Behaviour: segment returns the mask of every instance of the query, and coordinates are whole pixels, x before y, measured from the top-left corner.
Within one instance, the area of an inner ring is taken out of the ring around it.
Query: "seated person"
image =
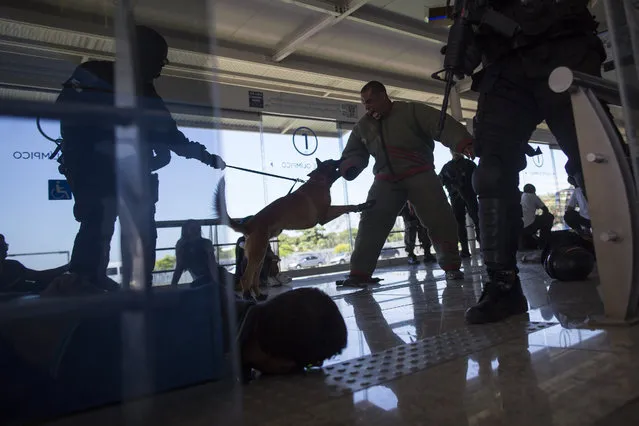
[[[53,279],[63,274],[68,271],[68,264],[54,269],[38,271],[27,268],[19,261],[7,259],[9,245],[6,241],[4,235],[0,234],[0,293],[39,293],[45,289]]]
[[[184,271],[189,271],[193,280],[190,286],[195,287],[204,284],[214,282],[222,282],[227,283],[232,281],[230,274],[225,268],[219,266],[216,259],[213,245],[211,240],[202,237],[200,225],[194,220],[187,220],[182,227],[181,237],[176,244],[176,265],[171,282],[172,287],[177,285]]]
[[[529,238],[535,241],[535,247],[529,247],[537,249],[542,248],[550,241],[550,235],[554,220],[554,216],[550,212],[548,208],[536,194],[536,189],[534,185],[530,184],[525,184],[521,199],[523,224],[522,237],[524,239]],[[543,214],[539,215],[536,214],[537,210],[542,210]],[[539,232],[539,238],[536,237],[537,232]]]
[[[268,374],[282,374],[299,372],[310,366],[321,366],[325,360],[340,353],[347,345],[347,329],[343,318],[336,304],[327,294],[316,288],[301,288],[285,292],[263,303],[248,302],[236,297],[236,311],[238,318],[238,341],[244,378],[249,380],[252,369]]]
[[[580,187],[576,187],[574,179],[571,176],[568,180],[575,187],[573,192],[566,205],[566,210],[564,216],[564,222],[571,228],[578,232],[580,234],[585,235],[591,234],[591,221],[589,215],[588,203]],[[576,207],[580,208],[577,212]]]

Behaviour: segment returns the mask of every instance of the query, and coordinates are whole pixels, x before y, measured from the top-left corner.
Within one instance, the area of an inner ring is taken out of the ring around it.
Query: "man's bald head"
[[[386,88],[381,82],[377,81],[371,81],[366,84],[365,84],[361,90],[362,94],[368,91],[372,91],[374,93],[378,94],[382,93],[385,94],[387,93]]]
[[[392,107],[392,103],[388,96],[385,86],[380,81],[369,81],[361,90],[361,100],[366,109],[368,115],[378,120],[389,114]]]

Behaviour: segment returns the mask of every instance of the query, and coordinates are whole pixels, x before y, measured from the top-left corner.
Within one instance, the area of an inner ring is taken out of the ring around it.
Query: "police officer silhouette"
[[[88,61],[78,66],[70,78],[63,85],[63,89],[57,100],[58,104],[78,103],[78,113],[61,120],[61,133],[63,141],[61,170],[68,179],[75,198],[74,215],[80,226],[74,243],[69,272],[77,274],[106,290],[118,289],[118,285],[106,277],[106,271],[115,222],[118,215],[116,185],[115,131],[113,122],[107,118],[82,113],[82,105],[114,106],[114,61]],[[166,41],[156,30],[143,26],[137,26],[135,30],[138,46],[138,104],[141,109],[152,113],[152,118],[143,120],[140,126],[141,148],[139,155],[144,169],[144,176],[148,176],[152,193],[142,208],[147,219],[150,235],[144,243],[146,282],[140,284],[151,285],[155,259],[155,247],[157,235],[154,218],[158,192],[158,178],[153,172],[168,164],[171,158],[171,151],[182,157],[196,159],[209,166],[219,169],[225,169],[225,163],[219,156],[209,153],[202,144],[188,140],[180,131],[154,86],[154,80],[159,77],[164,66],[168,64],[168,46]]]

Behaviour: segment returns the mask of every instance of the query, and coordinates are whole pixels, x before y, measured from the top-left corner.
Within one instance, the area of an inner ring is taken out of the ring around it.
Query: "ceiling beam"
[[[345,2],[345,5],[338,10],[339,14],[336,16],[330,14],[321,18],[309,26],[304,27],[292,34],[281,42],[279,47],[272,57],[273,61],[280,62],[296,51],[303,43],[323,30],[333,26],[345,19],[367,3],[370,0],[354,0]]]
[[[297,54],[289,57],[285,65],[272,60],[267,49],[218,39],[213,46],[195,42],[193,35],[166,28],[156,27],[165,36],[170,46],[171,61],[175,64],[208,66],[209,72],[216,56],[290,70],[302,71],[323,76],[330,75],[339,78],[360,81],[367,81],[372,78],[383,80],[387,85],[441,95],[444,85],[427,77],[408,76],[391,72],[377,71],[372,73],[370,68],[353,66],[348,64],[308,57]],[[61,53],[71,49],[77,54],[94,58],[104,55],[112,56],[114,46],[110,28],[106,28],[102,25],[92,23],[93,19],[85,14],[75,16],[70,10],[66,10],[63,16],[55,16],[49,10],[46,14],[33,10],[29,11],[7,7],[0,7],[0,34],[5,40],[25,43],[43,49],[57,50]],[[79,48],[81,46],[93,46],[91,50]],[[55,40],[55,46],[50,40]]]
[[[40,40],[28,25],[23,28],[26,34],[34,35],[31,40],[6,36],[3,25],[4,20],[0,19],[0,52],[5,51],[9,54],[18,54],[47,61],[40,65],[23,70],[17,61],[12,68],[12,61],[0,63],[0,69],[11,72],[25,81],[38,75],[55,80],[57,84],[67,78],[84,56],[99,60],[114,60],[114,53],[108,49],[98,50],[82,48],[66,44],[56,44]],[[262,76],[197,65],[206,62],[209,54],[171,49],[171,53],[190,63],[181,63],[174,61],[164,69],[163,75],[176,77],[243,86],[325,97],[328,92],[332,98],[359,102],[359,91],[321,85]],[[411,79],[392,74],[377,73],[371,76],[370,71],[347,65],[335,68],[333,63],[309,58],[305,60],[296,56],[287,61],[287,69],[293,68],[306,72],[319,73],[323,75],[330,74],[343,78],[349,77],[358,81],[366,77],[382,79],[390,86],[405,88]],[[242,52],[246,54],[250,48],[246,46],[225,46],[217,49],[220,56],[227,57],[233,55],[222,52]],[[412,89],[422,91],[435,88],[438,93],[441,88],[424,86],[428,82],[416,78],[414,83],[421,85]],[[264,54],[253,58],[243,58],[255,64]],[[89,35],[87,40],[82,40],[82,45],[93,45]],[[268,66],[277,65],[267,61]],[[55,70],[51,68],[55,64]]]
[[[385,9],[367,4],[361,7],[345,18],[348,20],[377,27],[389,31],[439,44],[443,44],[447,42],[448,29],[427,24],[421,19],[412,18],[408,16],[390,11]],[[316,0],[279,0],[279,1],[291,4],[311,10],[334,16],[338,14],[333,5],[326,1]]]
[[[407,16],[370,5],[366,5],[350,16],[350,20],[364,24],[374,26],[389,31],[421,39],[438,44],[446,44],[448,35],[448,29],[443,27],[430,25],[420,19],[411,18]]]

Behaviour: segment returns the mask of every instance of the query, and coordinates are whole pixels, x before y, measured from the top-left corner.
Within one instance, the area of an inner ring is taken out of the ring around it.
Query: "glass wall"
[[[222,173],[210,167],[210,157],[201,150],[253,167],[249,157],[222,153],[216,129],[182,128],[187,138],[203,145],[168,160],[165,142],[183,142],[148,85],[136,88],[136,68],[150,82],[164,65],[162,80],[170,79],[175,45],[167,52],[156,36],[143,29],[134,32],[133,13],[115,13],[130,2],[70,2],[62,9],[49,2],[32,2],[27,6],[14,2],[3,8],[3,34],[12,33],[12,43],[3,43],[0,101],[0,174],[3,195],[0,215],[0,424],[38,424],[60,417],[207,382],[225,382],[225,395],[231,395],[240,374],[235,351],[235,321],[228,312],[223,286],[155,288],[147,267],[152,266],[153,240],[152,213],[157,220],[212,219],[212,193]],[[205,1],[188,8],[188,18],[179,7],[170,12],[154,6],[155,17],[166,16],[187,22],[189,32],[179,33],[180,42],[197,47],[209,60],[204,68],[216,69],[210,57],[215,39],[206,37],[211,20]],[[158,231],[158,252],[156,269],[170,271],[176,262],[173,248],[181,233],[178,227]],[[59,170],[58,156],[50,158],[61,135],[61,121],[65,126],[64,175]],[[212,92],[197,93],[201,105],[214,105]],[[221,417],[230,418],[233,407],[227,404],[218,411]],[[121,421],[144,422],[141,410]],[[157,195],[153,170],[158,169],[159,190]],[[171,46],[177,29],[167,36]],[[218,116],[208,108],[209,119]],[[145,412],[154,405],[145,401]],[[39,132],[36,117],[42,118]],[[79,64],[91,61],[79,71]],[[65,82],[64,96],[58,98]]]
[[[113,10],[128,2],[100,2],[99,10],[90,10],[95,1],[74,12],[71,1],[68,8],[50,7],[37,11],[46,18],[15,31],[40,38],[10,45],[2,55],[2,77],[12,81],[13,89],[1,88],[0,171],[3,194],[0,216],[0,263],[0,424],[29,424],[201,383],[226,381],[225,386],[209,388],[203,393],[224,400],[215,414],[228,419],[242,408],[228,403],[237,400],[240,357],[233,342],[244,336],[256,347],[256,335],[238,336],[232,301],[232,285],[168,286],[176,275],[176,246],[187,218],[201,221],[201,234],[213,242],[218,262],[232,272],[238,235],[225,226],[217,226],[213,198],[222,177],[226,179],[227,207],[232,218],[247,217],[300,185],[318,160],[338,159],[351,132],[343,123],[315,118],[259,114],[238,118],[212,107],[217,104],[210,82],[214,39],[207,36],[212,21],[203,1],[199,11],[175,3],[172,11],[145,8],[158,24],[180,19],[183,26],[167,32],[171,49],[153,58],[165,65],[168,94],[164,100],[200,108],[197,114],[175,113],[179,129],[189,141],[202,144],[196,150],[171,156],[170,162],[156,171],[159,188],[156,195],[153,174],[143,159],[160,161],[167,150],[149,135],[171,123],[164,112],[140,108],[133,101],[155,95],[134,87],[134,71],[142,61],[128,56],[136,37],[125,30],[134,26]],[[309,230],[284,232],[271,244],[281,259],[281,269],[302,269],[349,262],[360,215],[350,214]],[[566,187],[561,164],[547,170],[549,160],[563,163],[554,150],[541,166],[532,165],[522,179],[536,182],[540,195],[556,194]],[[333,205],[364,203],[373,180],[372,163],[354,182],[337,181],[330,190]],[[93,70],[108,83],[87,89],[77,78],[69,80],[79,64],[92,58],[117,59],[116,69]],[[72,123],[66,142],[65,166],[75,165],[74,183],[60,172],[56,158],[50,158],[61,134],[60,121]],[[398,218],[381,257],[403,256],[403,222]],[[90,261],[95,278],[68,270],[75,244],[75,257]],[[67,95],[79,97],[71,103],[54,104],[62,83],[69,79]],[[438,171],[451,156],[447,149],[437,144],[434,161]],[[195,93],[179,93],[182,87],[190,87],[199,66],[203,91]],[[221,155],[228,167],[223,171],[212,168],[210,153]],[[46,50],[44,40],[57,41],[66,48]],[[154,248],[151,213],[160,226]],[[191,283],[194,277],[184,272],[178,282]],[[171,125],[169,135],[161,133],[159,138],[178,137]],[[148,265],[155,269],[152,279],[146,274]],[[95,176],[107,173],[107,185]],[[76,51],[64,37],[74,38]],[[85,98],[86,93],[110,94]],[[43,117],[40,131],[35,117]],[[194,49],[181,52],[179,45]],[[142,45],[138,52],[151,52]]]
[[[58,171],[58,162],[48,159],[57,145],[44,138],[38,131],[35,118],[0,117],[0,131],[3,136],[0,146],[0,178],[4,195],[0,214],[1,232],[9,246],[9,258],[20,262],[29,268],[46,269],[58,267],[68,263],[78,225],[73,216],[73,201],[65,200],[51,200],[51,192],[55,187],[49,187],[49,180],[65,179]],[[44,132],[56,140],[60,135],[59,122],[52,120],[42,120],[41,127]]]
[[[340,123],[294,117],[264,115],[242,122],[242,130],[214,130],[205,128],[179,127],[190,140],[205,141],[218,137],[225,161],[231,166],[240,166],[255,173],[229,168],[221,172],[177,156],[173,157],[169,166],[159,170],[160,189],[156,215],[156,221],[202,220],[214,218],[213,195],[221,177],[226,176],[227,200],[230,215],[239,218],[254,214],[271,202],[302,185],[292,179],[306,180],[309,172],[315,168],[315,157],[322,160],[339,158],[351,132]],[[57,170],[58,163],[47,157],[56,146],[40,133],[33,118],[2,118],[0,123],[5,139],[0,147],[2,159],[0,173],[4,181],[17,180],[22,184],[5,187],[6,198],[13,201],[11,209],[3,209],[0,213],[6,239],[10,244],[10,256],[30,268],[45,269],[67,264],[79,223],[73,218],[73,201],[50,201],[45,188],[46,181],[64,177]],[[352,212],[325,225],[302,231],[285,231],[272,245],[282,259],[280,269],[299,269],[332,264],[348,263],[360,215]],[[562,216],[571,191],[564,168],[566,157],[563,152],[543,144],[533,144],[543,154],[528,158],[528,166],[520,175],[520,187],[527,183],[535,184],[539,195],[556,217],[555,228],[564,228]],[[170,283],[175,263],[174,248],[182,230],[178,227],[159,229],[155,281],[158,285]],[[356,180],[348,182],[339,179],[331,189],[332,204],[356,204],[364,202],[373,180],[373,159]],[[240,235],[225,227],[204,226],[203,235],[217,244],[216,253],[219,263],[233,271],[235,259],[235,244]],[[403,255],[403,222],[399,216],[386,246],[394,247]],[[110,271],[115,275],[121,266],[119,234],[117,227],[111,247]],[[435,144],[435,165],[437,172],[450,158],[450,153],[442,144]],[[44,119],[41,124],[44,134],[55,139],[59,137],[59,122]],[[47,210],[46,218],[39,218],[40,212]],[[186,273],[181,280],[186,283],[190,278]],[[276,175],[281,178],[263,175],[258,172]],[[48,235],[46,239],[39,239],[38,235]]]
[[[544,144],[531,143],[534,149],[541,149],[541,154],[533,157],[527,157],[527,167],[520,175],[520,190],[523,190],[523,186],[529,183],[535,185],[537,195],[541,198],[555,218],[553,229],[562,229],[566,228],[563,219],[566,204],[572,193],[573,188],[567,181],[568,177],[564,168],[567,158],[565,154],[560,149]]]

